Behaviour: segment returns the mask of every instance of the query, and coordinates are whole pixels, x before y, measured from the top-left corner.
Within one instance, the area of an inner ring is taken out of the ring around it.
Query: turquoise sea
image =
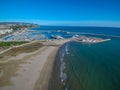
[[[112,37],[106,36],[108,37],[102,36],[99,37],[110,38],[112,39],[110,41],[94,44],[87,44],[75,42],[70,42],[63,45],[59,50],[57,54],[53,69],[52,76],[50,80],[49,89],[50,90],[120,90],[120,38]],[[51,26],[53,27],[47,26],[44,26],[36,30],[65,30],[71,32],[80,32],[91,33],[109,35],[120,36],[120,28],[115,28],[95,27],[63,27]]]

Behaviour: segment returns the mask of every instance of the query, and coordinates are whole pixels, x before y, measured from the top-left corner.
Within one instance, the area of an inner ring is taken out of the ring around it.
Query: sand
[[[14,61],[19,62],[17,61],[23,60],[25,59],[26,61],[24,63],[20,64],[18,64],[19,66],[15,73],[15,75],[13,74],[10,78],[10,80],[11,84],[0,86],[0,90],[47,90],[48,83],[51,73],[54,61],[57,51],[62,44],[69,41],[70,40],[66,40],[58,41],[60,40],[56,40],[54,41],[50,41],[44,42],[45,46],[44,46],[38,50],[34,52],[28,53],[22,53],[14,57],[10,58],[9,57],[9,62]],[[58,45],[59,46],[54,46],[54,45]],[[46,45],[47,42],[47,47]]]

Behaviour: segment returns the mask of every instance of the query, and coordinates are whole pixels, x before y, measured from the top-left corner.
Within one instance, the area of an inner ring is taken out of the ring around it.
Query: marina
[[[110,37],[109,39],[107,38],[104,39],[95,37],[96,36],[89,36],[93,34],[88,35],[87,36],[85,32],[84,34],[82,33],[81,33],[77,32],[79,33],[65,31],[63,30],[44,30],[46,31],[42,30],[34,30],[24,29],[26,30],[21,30],[14,32],[11,34],[5,36],[1,38],[0,37],[0,41],[8,42],[9,41],[20,41],[18,42],[23,41],[27,41],[42,40],[53,40],[55,39],[59,40],[64,39],[68,39],[72,41],[75,41],[85,43],[97,43],[104,42],[110,40]],[[95,33],[94,35],[96,35]]]

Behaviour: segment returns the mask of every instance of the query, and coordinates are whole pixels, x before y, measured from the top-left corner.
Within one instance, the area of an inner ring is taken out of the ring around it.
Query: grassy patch
[[[20,45],[25,43],[29,43],[26,41],[17,42],[15,41],[11,41],[9,42],[0,42],[0,48],[5,48],[13,46]]]
[[[22,53],[27,53],[32,52],[38,50],[41,46],[42,48],[42,46],[41,42],[37,42],[29,44],[22,46],[13,48],[6,52],[1,54],[0,57],[0,61],[4,61],[11,57],[11,56],[15,56]]]

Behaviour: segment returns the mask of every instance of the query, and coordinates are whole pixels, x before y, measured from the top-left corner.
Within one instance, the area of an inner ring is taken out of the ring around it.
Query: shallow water
[[[120,51],[120,39],[112,39],[112,40],[107,42],[96,44],[84,44],[73,42],[69,43],[69,47],[68,48],[69,52],[68,56],[67,53],[64,58],[64,59],[66,63],[66,70],[65,70],[67,77],[66,81],[66,85],[65,87],[69,90],[120,90]]]

